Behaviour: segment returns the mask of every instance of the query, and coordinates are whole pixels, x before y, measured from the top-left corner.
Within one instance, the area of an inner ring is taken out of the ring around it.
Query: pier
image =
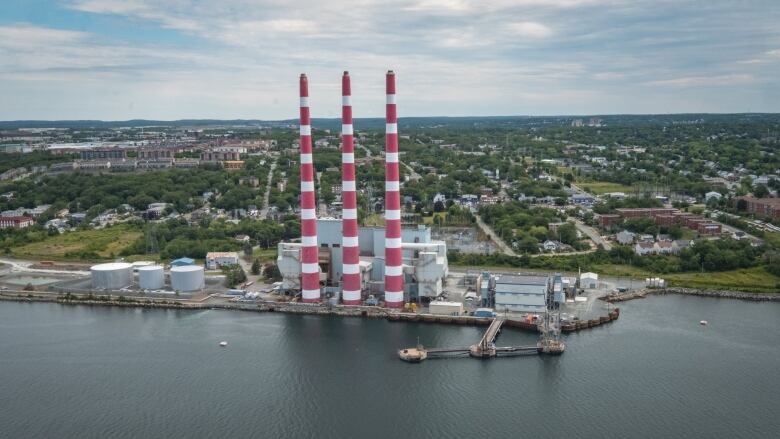
[[[468,355],[475,358],[490,358],[498,356],[506,356],[529,355],[543,353],[554,354],[563,352],[563,344],[559,342],[560,346],[560,351],[554,352],[548,349],[542,349],[545,345],[541,341],[537,345],[519,346],[511,346],[497,347],[494,342],[500,333],[502,327],[506,320],[502,318],[494,318],[478,343],[474,344],[467,348],[425,348],[418,343],[418,347],[403,349],[399,350],[399,357],[403,360],[409,362],[420,362],[429,358],[436,358],[459,357]]]

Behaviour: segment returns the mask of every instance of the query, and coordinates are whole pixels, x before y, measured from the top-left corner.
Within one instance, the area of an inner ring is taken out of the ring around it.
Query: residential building
[[[80,159],[92,161],[93,160],[122,160],[127,159],[126,150],[122,148],[116,147],[114,148],[99,148],[83,149],[79,151]]]
[[[230,171],[235,170],[239,170],[244,168],[245,161],[241,160],[227,160],[222,162],[223,168]]]
[[[741,197],[737,197],[737,202],[744,201],[746,204],[746,208],[747,212],[760,216],[775,218],[780,218],[780,198],[756,198],[749,196],[743,196]]]
[[[206,268],[213,270],[221,268],[222,266],[235,265],[239,264],[238,254],[235,252],[209,252],[206,256]]]
[[[28,227],[34,225],[34,219],[30,217],[26,216],[4,216],[0,218],[0,229],[11,228],[19,229]]]

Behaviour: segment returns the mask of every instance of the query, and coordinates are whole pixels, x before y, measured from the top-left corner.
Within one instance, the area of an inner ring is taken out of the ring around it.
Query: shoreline
[[[704,297],[741,300],[760,302],[780,302],[780,294],[770,293],[755,293],[727,290],[712,290],[677,287],[669,287],[667,288],[646,288],[635,291],[623,293],[612,293],[599,297],[598,299],[609,303],[626,301],[644,298],[650,295],[672,295],[670,294]]]
[[[388,310],[384,308],[361,306],[338,306],[334,307],[295,303],[266,302],[219,304],[189,303],[177,300],[144,298],[140,299],[126,298],[120,299],[116,296],[93,296],[89,297],[65,296],[53,293],[6,291],[0,294],[0,302],[5,301],[28,303],[55,303],[63,305],[72,305],[179,310],[200,310],[217,309],[233,311],[266,312],[277,312],[289,314],[385,319],[390,322],[415,322],[478,326],[488,326],[493,319],[468,316],[452,316],[428,314],[407,313]],[[603,315],[587,320],[574,321],[561,326],[561,332],[567,333],[595,327],[617,320],[620,315],[620,308],[614,308]],[[540,332],[538,324],[518,319],[506,319],[506,326],[532,332]]]

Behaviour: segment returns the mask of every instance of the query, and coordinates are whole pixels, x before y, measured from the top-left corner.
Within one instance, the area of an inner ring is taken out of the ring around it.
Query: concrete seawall
[[[645,289],[623,293],[612,293],[598,298],[607,302],[619,302],[642,298],[644,298],[649,295],[661,295],[674,294],[694,296],[732,299],[752,301],[780,301],[780,294],[766,293],[752,293],[736,291],[720,290],[712,290],[672,287],[667,288]]]

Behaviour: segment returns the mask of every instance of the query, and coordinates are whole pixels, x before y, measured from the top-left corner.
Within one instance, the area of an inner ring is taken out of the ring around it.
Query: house
[[[235,240],[241,243],[245,243],[250,242],[250,238],[248,235],[240,234],[234,237]]]
[[[26,216],[4,216],[0,218],[0,229],[12,228],[17,229],[25,228],[34,225],[34,219],[30,217]]]
[[[626,230],[624,230],[616,234],[616,241],[621,244],[625,245],[629,245],[633,243],[635,236],[635,234]]]
[[[237,265],[239,261],[237,252],[209,252],[206,256],[206,267],[211,270],[218,269],[224,266],[233,265]]]
[[[558,243],[555,241],[550,240],[546,240],[542,245],[543,250],[546,251],[552,252],[556,251],[559,247]]]

